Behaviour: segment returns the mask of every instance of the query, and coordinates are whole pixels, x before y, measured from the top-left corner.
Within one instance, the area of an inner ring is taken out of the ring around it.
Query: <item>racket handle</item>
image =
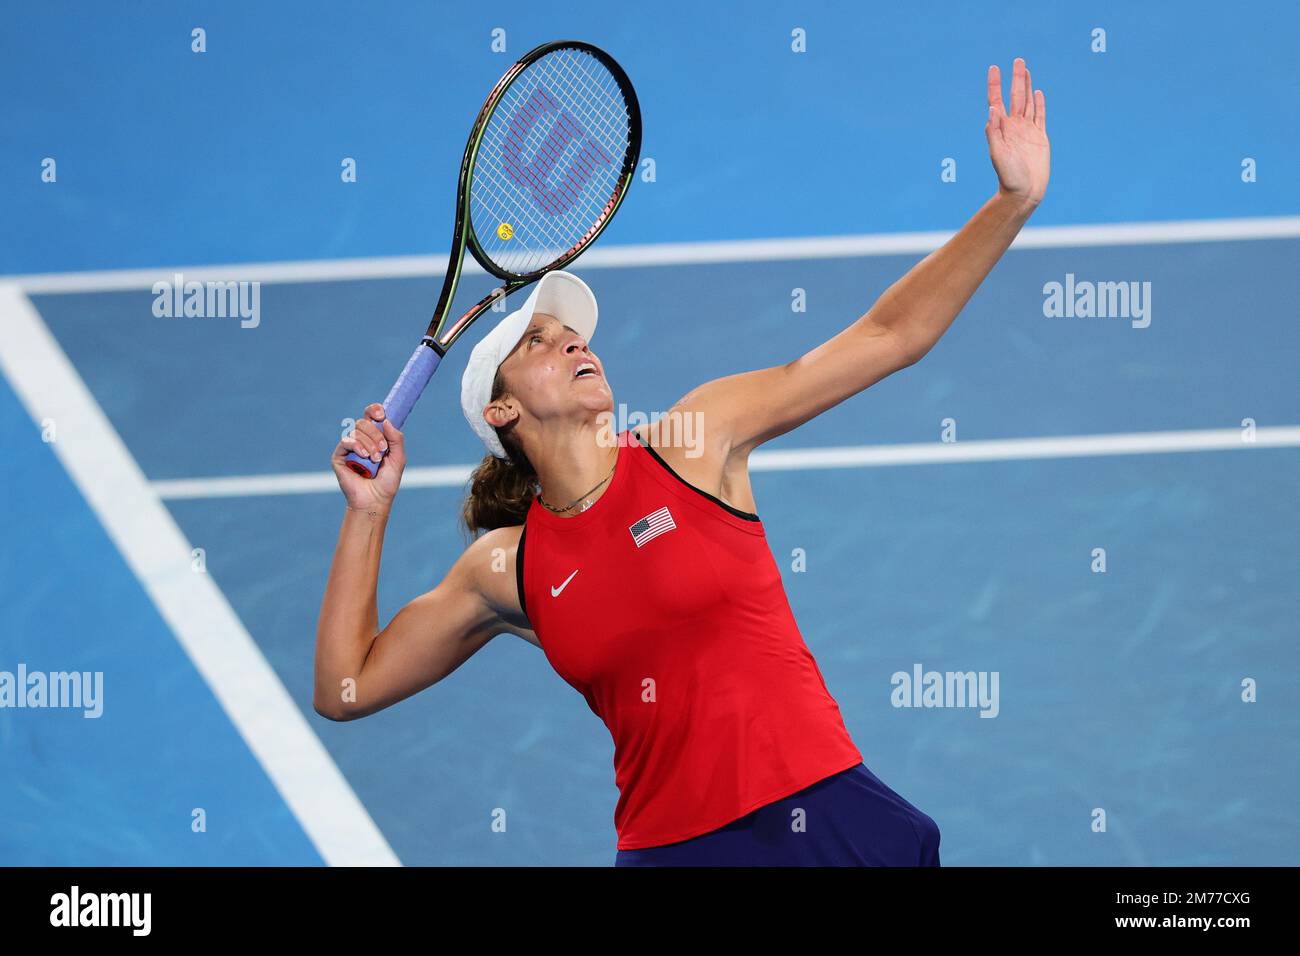
[[[386,420],[391,421],[395,428],[401,429],[418,398],[430,380],[442,357],[430,344],[427,337],[414,352],[383,403]],[[346,456],[345,463],[353,471],[368,478],[374,478],[381,464],[351,452]]]

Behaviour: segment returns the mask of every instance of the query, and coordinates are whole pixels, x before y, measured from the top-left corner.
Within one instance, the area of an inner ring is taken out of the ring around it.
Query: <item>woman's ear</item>
[[[506,427],[518,417],[518,413],[506,400],[502,399],[493,402],[486,406],[483,413],[484,419],[495,428]]]

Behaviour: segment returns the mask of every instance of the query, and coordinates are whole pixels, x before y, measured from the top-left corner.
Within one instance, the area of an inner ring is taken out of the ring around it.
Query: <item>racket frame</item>
[[[527,53],[503,75],[486,99],[474,123],[462,160],[458,181],[455,225],[449,266],[454,263],[454,270],[445,282],[425,338],[428,345],[443,355],[472,322],[497,299],[506,296],[575,260],[606,228],[626,196],[638,165],[642,141],[640,108],[633,86],[623,68],[603,50],[585,41],[559,40],[542,44]],[[530,65],[550,53],[562,48],[577,49],[590,54],[602,64],[615,79],[628,110],[629,142],[613,193],[594,223],[578,241],[550,264],[527,274],[512,273],[498,267],[482,249],[471,220],[469,200],[475,161],[489,123],[499,103],[521,73]],[[445,329],[446,319],[458,285],[464,253],[466,249],[486,272],[504,282]]]
[[[633,87],[623,68],[606,52],[585,41],[557,40],[539,45],[520,58],[498,81],[480,109],[470,133],[459,170],[454,227],[448,270],[428,329],[383,404],[386,416],[399,428],[448,349],[469,326],[498,299],[503,298],[575,260],[604,231],[625,198],[639,162],[642,139],[640,106]],[[629,140],[613,193],[589,229],[575,244],[545,267],[526,274],[514,274],[497,266],[481,247],[471,219],[470,193],[475,162],[489,123],[506,92],[527,67],[548,54],[562,48],[578,49],[595,57],[614,77],[628,111]],[[448,326],[446,322],[458,287],[466,249],[486,272],[504,282]],[[346,458],[347,467],[362,476],[374,478],[379,465],[350,451]],[[390,414],[389,406],[399,404],[395,414]]]

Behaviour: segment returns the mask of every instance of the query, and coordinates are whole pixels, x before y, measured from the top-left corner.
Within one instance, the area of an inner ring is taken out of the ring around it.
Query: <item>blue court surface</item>
[[[383,3],[370,12],[305,4],[133,5],[129,16],[59,4],[22,7],[0,53],[0,76],[16,95],[0,152],[0,440],[10,452],[0,564],[0,702],[7,674],[86,673],[81,707],[0,706],[0,865],[611,865],[614,858],[612,744],[607,730],[533,645],[502,634],[436,687],[359,722],[331,723],[311,708],[315,622],[343,506],[327,462],[347,418],[382,396],[422,331],[440,287],[464,127],[505,65],[540,41],[573,35],[609,49],[637,83],[655,179],[636,181],[616,223],[574,268],[599,297],[602,323],[592,342],[625,413],[655,415],[703,380],[788,361],[838,333],[996,189],[984,139],[984,68],[1023,54],[1047,95],[1053,183],[1033,220],[928,357],[762,448],[752,461],[754,497],[803,634],[870,770],[939,823],[944,865],[1300,865],[1300,375],[1300,193],[1296,6],[1263,4],[1243,19],[1210,4],[1101,4],[1074,14],[1037,4],[862,10],[829,4],[655,5],[610,20],[584,1],[545,17],[519,3],[456,11]],[[465,546],[457,521],[465,469],[483,453],[459,412],[460,371],[485,321],[454,347],[405,428],[411,463],[387,536],[379,593],[381,622],[438,581]],[[259,319],[156,317],[153,285],[176,276],[260,281]],[[915,670],[997,676],[996,707],[895,707],[892,675]],[[1145,316],[1045,316],[1046,287],[1134,282]],[[492,288],[481,272],[463,279],[462,304]],[[357,158],[358,182],[340,182],[341,158]],[[506,30],[508,54],[491,52],[492,30]],[[807,53],[790,50],[793,29],[806,31]]]

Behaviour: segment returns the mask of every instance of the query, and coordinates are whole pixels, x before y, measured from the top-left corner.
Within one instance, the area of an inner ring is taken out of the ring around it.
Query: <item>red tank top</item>
[[[614,815],[619,850],[663,845],[706,833],[863,761],[797,627],[760,519],[731,507],[677,476],[655,451],[624,430],[611,484],[587,511],[563,518],[532,501],[518,547],[517,571],[521,603],[546,656],[560,677],[580,692],[613,736],[615,780],[619,793]]]

